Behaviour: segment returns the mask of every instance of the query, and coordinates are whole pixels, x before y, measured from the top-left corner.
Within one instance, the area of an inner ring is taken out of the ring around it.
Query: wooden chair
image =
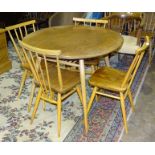
[[[81,18],[73,17],[73,20],[75,24],[75,26],[81,25],[88,26],[93,26],[106,28],[108,23],[108,20],[92,19]],[[94,73],[94,72],[97,68],[97,67],[99,64],[99,58],[94,58],[96,59],[91,59],[85,60],[85,65],[91,66],[91,72],[85,72],[88,73],[92,73],[90,74]],[[107,60],[109,60],[107,56],[104,58],[107,66],[109,66],[109,61]]]
[[[91,76],[89,81],[90,85],[94,87],[89,101],[88,104],[88,108],[87,110],[89,114],[89,112],[93,102],[95,95],[101,95],[115,99],[120,100],[122,113],[123,117],[123,121],[126,133],[128,132],[126,116],[125,104],[125,100],[128,95],[129,99],[133,112],[134,110],[134,105],[131,92],[131,86],[137,71],[140,65],[145,52],[149,45],[149,38],[147,35],[146,40],[142,47],[138,48],[136,51],[135,57],[134,58],[128,70],[129,71],[123,71],[109,67],[103,67],[95,71],[95,73]],[[115,95],[112,95],[111,92],[114,92]],[[104,91],[105,89],[105,93]]]
[[[144,38],[146,35],[150,37],[150,41],[149,52],[149,64],[151,64],[152,58],[152,49],[154,48],[155,38],[155,12],[144,12],[142,16],[143,16],[141,26],[142,27],[141,38]]]
[[[49,103],[57,105],[57,110],[58,130],[58,137],[60,137],[61,123],[61,113],[62,101],[75,92],[77,92],[79,96],[80,100],[82,100],[82,95],[80,89],[80,77],[79,72],[77,72],[66,70],[61,68],[61,65],[67,65],[66,61],[59,60],[59,55],[60,57],[61,51],[59,50],[50,50],[37,48],[30,46],[25,43],[21,41],[18,42],[21,46],[29,64],[31,68],[36,83],[38,84],[39,88],[35,103],[34,108],[31,119],[31,123],[34,120],[37,109],[39,105],[39,101],[41,100],[49,102]],[[48,65],[49,63],[47,62],[55,62],[52,67]],[[67,64],[70,65],[70,63]],[[53,93],[54,91],[55,95]]]
[[[140,29],[141,19],[140,14],[124,13],[114,13],[116,14],[111,14],[110,16],[103,18],[109,20],[109,28],[122,34],[122,36],[124,40],[124,42],[122,46],[117,53],[128,54],[134,55],[137,48],[138,49],[140,47],[140,43],[141,27]]]
[[[11,26],[5,28],[7,31],[9,35],[15,50],[21,63],[21,67],[22,67],[24,71],[22,75],[22,78],[19,91],[18,93],[18,97],[20,97],[23,87],[27,77],[32,75],[31,72],[30,66],[29,65],[21,49],[18,44],[18,41],[23,39],[23,37],[24,37],[30,33],[30,32],[34,32],[36,31],[35,26],[35,20],[30,20],[32,21],[29,21],[18,24]],[[30,111],[31,104],[35,88],[35,85],[33,81],[32,86],[31,97],[29,101],[29,103],[28,110]]]

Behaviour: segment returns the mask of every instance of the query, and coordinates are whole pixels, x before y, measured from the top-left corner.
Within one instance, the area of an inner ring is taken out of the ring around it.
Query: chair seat
[[[127,85],[123,87],[121,86],[125,77],[126,73],[127,72],[123,71],[109,67],[103,67],[99,69],[95,71],[95,72],[91,77],[89,81],[90,84],[97,87],[110,90],[117,91],[122,91],[126,90]]]
[[[135,54],[135,52],[139,47],[137,44],[137,38],[132,36],[122,35],[122,36],[124,40],[123,44],[121,48],[118,52],[120,53],[131,54]]]
[[[89,59],[85,60],[85,65],[98,65],[99,63],[99,58],[95,58],[93,59]]]
[[[56,65],[50,65],[49,69],[49,73],[50,79],[51,89],[53,89],[53,90],[62,94],[68,92],[66,91],[72,90],[70,89],[76,86],[76,85],[80,83],[80,77],[79,72],[76,72],[64,69],[61,69],[61,72],[63,81],[63,85],[62,89],[60,88],[58,80],[58,74],[57,70]],[[45,81],[47,81],[46,85],[48,85],[48,80]],[[44,76],[45,79],[48,79],[46,78],[48,77]]]

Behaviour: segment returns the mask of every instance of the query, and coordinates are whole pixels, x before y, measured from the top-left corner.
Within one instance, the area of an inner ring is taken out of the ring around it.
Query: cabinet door
[[[5,32],[1,30],[0,33],[0,74],[7,71],[12,68],[11,62],[8,57],[7,43],[6,42]]]
[[[0,33],[0,49],[4,47],[6,48],[6,40],[5,33]]]
[[[7,59],[8,59],[7,45],[6,42],[5,33],[0,33],[0,62],[5,61]]]

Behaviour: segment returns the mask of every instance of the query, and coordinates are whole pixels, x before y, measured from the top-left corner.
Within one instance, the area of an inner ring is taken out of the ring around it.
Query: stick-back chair
[[[91,26],[89,27],[94,26],[99,27],[106,28],[108,23],[108,20],[92,19],[81,18],[73,17],[73,21],[75,24],[75,26],[83,25],[84,26]],[[87,65],[91,66],[91,72],[87,72],[90,73],[92,73],[90,74],[94,73],[94,72],[97,68],[97,67],[99,64],[99,58],[95,58],[91,59],[85,60],[85,65]],[[107,58],[109,57],[105,56],[105,61],[107,66],[109,66],[109,62]]]
[[[79,72],[72,71],[64,69],[61,68],[61,65],[67,65],[67,62],[59,59],[61,52],[60,50],[52,50],[36,48],[25,43],[21,41],[18,42],[21,46],[29,64],[36,82],[38,84],[39,88],[35,103],[34,108],[31,119],[31,122],[33,122],[36,113],[39,105],[39,101],[41,100],[57,105],[57,110],[58,130],[58,137],[60,137],[61,125],[61,115],[62,101],[75,92],[77,92],[79,96],[80,100],[82,100],[82,96],[80,88],[80,77]],[[53,62],[53,66],[49,65],[48,61],[49,62]],[[52,95],[54,91],[55,95]]]
[[[7,31],[11,40],[15,50],[21,63],[21,67],[25,70],[24,71],[22,75],[22,78],[19,91],[18,93],[18,97],[20,97],[23,87],[27,77],[31,74],[30,68],[24,55],[18,44],[18,41],[23,39],[23,37],[24,37],[30,33],[30,32],[34,32],[36,31],[35,26],[35,20],[30,20],[32,21],[29,21],[21,23],[11,26],[5,28]]]
[[[76,26],[81,24],[85,26],[99,26],[105,28],[107,27],[108,21],[108,20],[97,19],[93,19],[81,18],[73,17],[73,22],[74,20],[75,26]]]
[[[134,105],[132,97],[131,88],[132,83],[143,58],[145,52],[149,45],[149,37],[147,36],[143,46],[137,49],[136,52],[135,56],[128,70],[129,71],[124,71],[117,69],[116,69],[109,67],[103,67],[95,71],[95,73],[91,76],[89,81],[90,85],[94,87],[89,101],[88,104],[88,114],[89,112],[91,107],[95,96],[98,95],[100,95],[115,99],[120,100],[122,113],[123,117],[123,121],[126,133],[128,132],[127,122],[126,118],[125,101],[125,100],[128,95],[132,110],[134,111]],[[114,91],[114,95],[110,93]]]

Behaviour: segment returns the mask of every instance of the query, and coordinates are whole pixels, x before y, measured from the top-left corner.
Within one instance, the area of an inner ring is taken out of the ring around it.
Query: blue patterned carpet
[[[42,141],[40,142],[49,141],[118,141],[120,135],[123,128],[122,123],[122,117],[120,109],[120,104],[114,100],[107,98],[102,98],[99,102],[94,104],[91,110],[89,117],[89,131],[86,136],[83,132],[83,126],[82,122],[83,116],[82,106],[77,95],[74,94],[64,101],[62,107],[62,126],[61,137],[62,138],[58,139],[57,134],[57,127],[56,106],[47,103],[46,111],[44,111],[40,103],[36,118],[31,126],[30,122],[31,112],[28,114],[27,107],[31,85],[31,79],[27,80],[23,91],[19,100],[17,97],[18,91],[19,89],[22,71],[20,67],[20,64],[11,44],[9,42],[8,49],[10,58],[13,64],[13,67],[10,71],[0,75],[0,134],[0,141],[37,141]],[[141,84],[142,79],[147,67],[147,54],[145,56],[132,86],[133,97],[136,93]],[[131,56],[130,58],[123,57],[123,61],[119,61],[119,63],[113,59],[111,61],[112,66],[123,70],[127,70],[132,60]],[[87,89],[88,99],[91,92],[91,90],[87,84]],[[129,114],[129,109],[128,100],[126,101],[127,107],[127,111]]]

